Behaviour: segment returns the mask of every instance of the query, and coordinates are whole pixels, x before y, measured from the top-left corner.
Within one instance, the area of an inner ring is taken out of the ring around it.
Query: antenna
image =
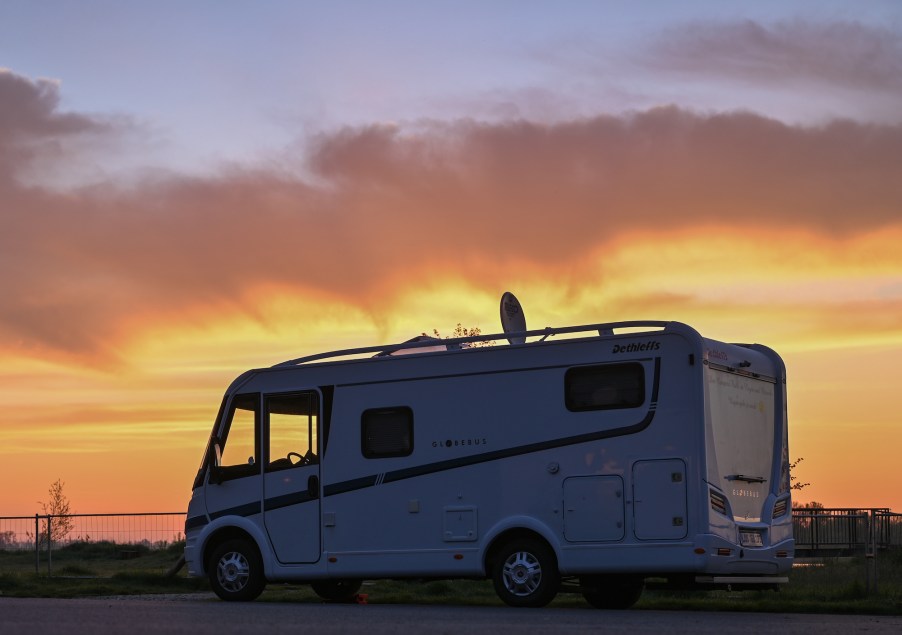
[[[526,322],[524,313],[520,303],[516,297],[510,292],[506,292],[501,296],[500,309],[500,315],[503,332],[506,334],[515,333],[521,333],[526,331]],[[525,336],[521,335],[507,338],[510,344],[521,344],[525,343]]]

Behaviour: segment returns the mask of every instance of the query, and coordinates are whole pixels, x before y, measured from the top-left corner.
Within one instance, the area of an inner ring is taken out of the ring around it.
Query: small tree
[[[802,457],[800,457],[794,461],[790,463],[789,467],[790,471],[790,475],[791,489],[796,490],[801,490],[811,484],[807,482],[792,482],[798,480],[796,476],[792,475],[793,470],[805,459]]]
[[[59,478],[48,489],[49,499],[46,503],[39,501],[44,516],[49,517],[50,526],[49,539],[53,542],[62,541],[74,529],[74,521],[71,517],[70,502],[64,492],[64,483]],[[45,518],[42,523],[39,541],[43,544],[48,538],[48,518]]]
[[[481,329],[478,327],[467,328],[458,323],[452,333],[443,339],[466,337],[475,337],[481,335]],[[476,341],[468,344],[469,346],[478,347],[495,345],[493,341]],[[433,329],[434,338],[442,339],[442,337],[437,329]],[[426,336],[426,332],[421,334]]]
[[[805,459],[802,456],[789,464],[790,474],[791,489],[799,491],[810,485],[810,483],[798,481],[797,477],[792,475],[792,471]],[[804,503],[794,500],[792,505],[794,509],[824,509],[824,504],[815,501]]]

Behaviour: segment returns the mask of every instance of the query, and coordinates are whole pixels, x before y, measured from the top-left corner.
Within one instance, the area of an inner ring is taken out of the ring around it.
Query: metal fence
[[[109,542],[125,545],[142,545],[152,548],[162,548],[184,539],[185,512],[153,512],[149,513],[104,514],[72,514],[61,516],[38,514],[34,516],[0,517],[0,550],[45,550],[49,548],[57,548],[78,542]]]
[[[162,548],[184,539],[184,512],[158,512],[152,513],[108,514],[75,514],[60,516],[38,514],[34,516],[0,517],[0,550],[30,550],[46,552],[77,542],[109,542],[122,545],[143,545],[150,548]],[[843,555],[849,553],[867,553],[875,550],[902,546],[902,514],[892,512],[886,508],[818,508],[820,509],[793,509],[793,528],[797,555]]]
[[[808,508],[793,510],[793,531],[797,555],[843,555],[855,553],[872,553],[876,550],[902,546],[902,514],[892,512],[886,508]]]
[[[54,551],[75,545],[99,545],[104,543],[115,546],[119,558],[137,557],[141,550],[163,549],[184,540],[185,512],[158,512],[152,513],[43,515],[11,517],[0,517],[0,551],[28,551],[34,553],[35,573],[39,572],[43,560],[46,565],[47,574],[51,576]]]

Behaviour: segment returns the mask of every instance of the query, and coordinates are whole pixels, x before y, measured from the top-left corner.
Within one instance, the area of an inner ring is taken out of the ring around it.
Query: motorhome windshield
[[[735,520],[760,521],[762,507],[772,486],[772,467],[774,455],[775,395],[773,380],[734,373],[710,364],[706,369],[709,401],[708,406],[714,447],[712,457],[709,447],[709,474],[713,483],[727,494]]]

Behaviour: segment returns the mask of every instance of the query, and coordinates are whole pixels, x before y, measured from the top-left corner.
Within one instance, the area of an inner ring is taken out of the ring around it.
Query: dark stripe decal
[[[377,475],[373,475],[365,477],[337,483],[324,486],[324,495],[329,496],[343,493],[376,485]]]
[[[211,521],[226,516],[237,516],[248,517],[261,513],[260,501],[257,501],[217,511],[210,514],[209,519],[205,516],[198,516],[187,519],[185,526],[186,531],[202,527]],[[268,511],[315,500],[307,492],[303,491],[271,498],[263,501],[263,508]]]
[[[383,482],[388,483],[433,473],[522,455],[552,449],[608,438],[636,433],[649,426],[653,418],[655,410],[650,408],[643,420],[636,424],[607,431],[602,431],[509,448],[411,468],[404,469],[386,473]]]
[[[618,428],[540,442],[494,451],[388,472],[383,475],[374,475],[324,486],[324,495],[329,496],[365,488],[380,483],[389,483],[434,473],[532,453],[609,438],[634,434],[642,431],[650,425],[656,412],[660,377],[660,358],[655,358],[653,385],[649,408],[643,419],[635,424]]]
[[[324,496],[331,496],[367,488],[383,483],[389,483],[440,472],[562,447],[637,433],[646,429],[652,422],[656,411],[659,392],[661,358],[655,358],[651,399],[648,410],[642,420],[632,425],[529,444],[388,472],[325,485],[323,490]],[[306,491],[300,491],[263,500],[263,510],[268,511],[317,500]],[[211,513],[211,521],[227,515],[251,516],[261,512],[261,502],[257,501]],[[186,520],[186,530],[207,525],[207,519],[202,515]]]
[[[653,375],[653,383],[650,408],[655,409],[657,404],[659,391],[661,358],[658,356],[655,360]]]
[[[264,501],[264,511],[270,511],[298,504],[309,502],[317,498],[312,496],[305,490],[303,491],[295,492],[288,494],[266,499]]]
[[[221,517],[231,515],[243,516],[246,517],[261,513],[261,503],[260,500],[210,513],[211,521]]]

